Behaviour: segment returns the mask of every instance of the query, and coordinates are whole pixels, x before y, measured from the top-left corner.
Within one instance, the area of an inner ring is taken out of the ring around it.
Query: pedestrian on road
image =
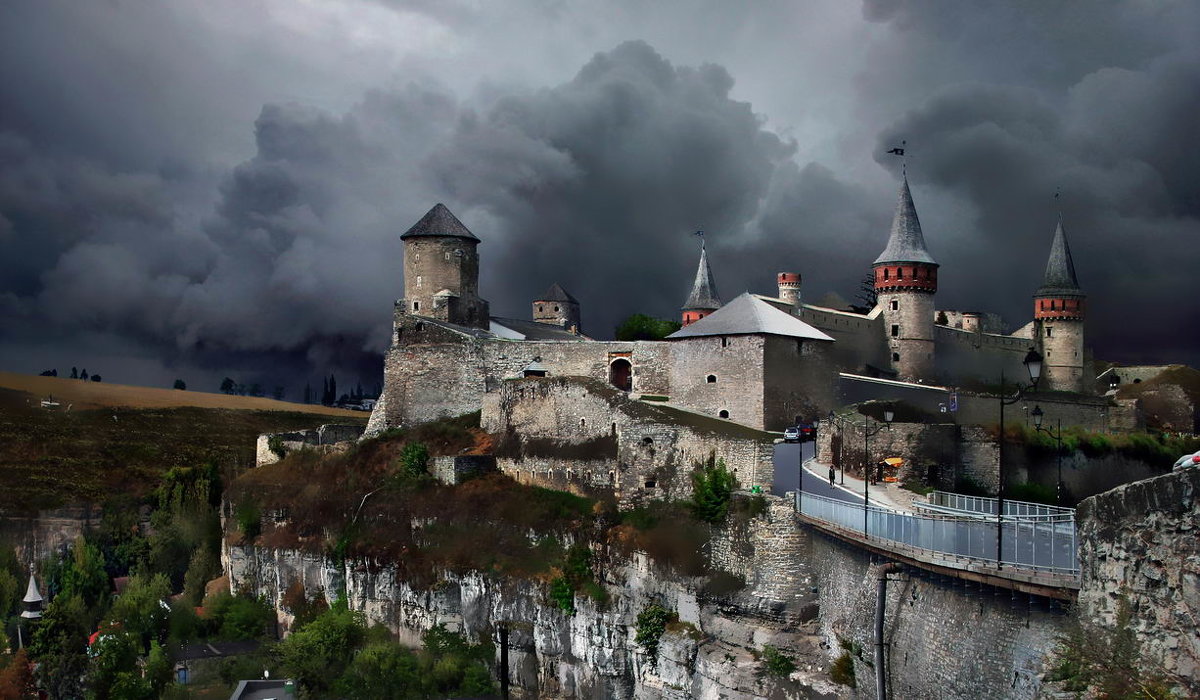
[[[828,477],[830,487],[834,486],[835,470],[831,464],[828,471]]]

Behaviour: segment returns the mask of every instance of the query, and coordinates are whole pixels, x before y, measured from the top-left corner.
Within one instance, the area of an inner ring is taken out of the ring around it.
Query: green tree
[[[186,390],[186,383],[181,379],[176,379],[174,382],[173,388],[177,390]]]
[[[657,318],[644,314],[632,314],[621,322],[615,330],[615,336],[617,340],[625,341],[644,340],[660,340],[680,329],[681,325],[679,322]]]
[[[690,507],[694,517],[705,522],[715,524],[723,521],[728,513],[732,490],[736,487],[736,479],[727,469],[723,459],[717,459],[713,452],[704,463],[697,464],[695,470],[692,474],[693,496]]]
[[[193,606],[199,605],[203,598],[206,584],[218,570],[218,563],[216,554],[208,546],[202,546],[193,553],[184,577],[183,595],[185,602]]]
[[[284,670],[307,691],[319,695],[327,691],[351,661],[354,652],[364,638],[366,629],[362,613],[350,611],[342,599],[327,612],[293,633],[278,646],[278,655]]]
[[[63,595],[69,596],[78,595],[90,610],[97,614],[106,605],[111,587],[110,579],[106,571],[104,557],[97,547],[87,542],[85,538],[81,536],[76,539],[72,549],[72,559],[63,569],[61,582]]]
[[[274,609],[262,600],[243,596],[234,596],[228,593],[220,593],[207,605],[207,614],[216,636],[226,640],[247,640],[261,638],[266,635],[268,625],[275,619]]]
[[[151,642],[159,639],[165,634],[169,620],[170,610],[166,602],[171,593],[169,581],[164,574],[141,574],[131,577],[124,591],[114,602],[108,618],[120,623],[122,629],[135,637],[139,643],[139,653],[148,649]]]
[[[353,660],[337,684],[338,695],[354,700],[362,699],[399,700],[421,696],[423,675],[421,665],[416,654],[394,643],[382,642],[367,645],[353,656]]]
[[[651,666],[656,666],[659,643],[668,623],[675,619],[676,615],[672,612],[657,604],[648,604],[637,616],[635,643],[641,646],[650,659]]]
[[[87,607],[80,595],[60,595],[51,601],[36,628],[28,647],[30,656],[38,663],[36,674],[40,686],[53,698],[77,698],[83,695],[82,679],[88,669],[87,642],[90,619]]]
[[[419,442],[407,443],[401,451],[400,460],[406,476],[410,478],[421,477],[428,473],[429,450],[425,444]]]
[[[944,311],[939,311],[936,318],[935,323],[938,325],[945,326],[949,325],[949,321],[947,315]]]
[[[130,698],[135,699],[148,697],[148,689],[141,681],[140,675],[135,675],[137,670],[137,660],[142,646],[136,635],[122,630],[110,630],[101,634],[88,650],[92,660],[88,666],[87,684],[90,698],[101,700]]]

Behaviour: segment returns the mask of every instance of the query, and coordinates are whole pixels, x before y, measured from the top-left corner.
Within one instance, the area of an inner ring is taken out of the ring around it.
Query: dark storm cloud
[[[931,250],[943,265],[938,306],[1001,311],[1014,324],[1027,318],[1053,230],[1057,189],[1093,319],[1089,340],[1104,359],[1200,362],[1186,332],[1200,321],[1187,282],[1198,258],[1197,135],[1200,6],[1190,3],[1093,4],[1087,11],[1041,2],[993,4],[868,1],[856,26],[831,9],[806,15],[790,3],[764,3],[753,19],[713,2],[701,13],[673,10],[666,4],[617,3],[612,24],[581,2],[498,10],[472,4],[402,3],[281,10],[282,5],[232,3],[208,14],[189,5],[88,4],[15,2],[0,11],[0,239],[0,335],[4,346],[51,357],[54,348],[94,348],[144,374],[148,357],[271,385],[338,368],[373,378],[386,345],[391,303],[402,291],[399,235],[438,200],[447,203],[482,239],[482,290],[497,314],[526,317],[533,297],[557,280],[582,301],[585,330],[604,338],[620,318],[637,310],[674,318],[696,271],[696,228],[705,229],[718,285],[728,300],[744,289],[771,293],[776,271],[801,271],[808,301],[833,288],[851,300],[885,239],[899,165],[878,155],[904,138],[910,142],[909,172]],[[374,23],[392,33],[365,49],[348,41],[372,30]],[[763,103],[795,111],[764,115]],[[548,48],[523,38],[542,31]],[[709,46],[721,65],[704,64]]]

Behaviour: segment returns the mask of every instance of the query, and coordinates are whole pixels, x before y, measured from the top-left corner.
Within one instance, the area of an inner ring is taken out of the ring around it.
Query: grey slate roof
[[[495,323],[525,336],[524,340],[588,340],[588,338],[557,326],[528,320],[506,318],[493,316],[489,319]]]
[[[926,248],[920,224],[912,198],[906,176],[902,183],[887,245],[874,264],[886,263],[911,262],[937,264]]]
[[[742,294],[716,311],[668,336],[669,339],[709,336],[730,335],[765,334],[829,341],[834,339],[816,328],[756,297],[747,292]]]
[[[28,584],[26,593],[22,602],[27,603],[39,603],[44,600],[39,591],[33,574],[31,573]]]
[[[1043,285],[1037,289],[1036,295],[1051,295],[1063,293],[1077,295],[1081,293],[1074,268],[1073,261],[1063,225],[1060,218],[1055,232],[1046,268]]]
[[[536,298],[535,301],[553,301],[575,303],[579,302],[556,282],[541,296]]]
[[[702,247],[700,260],[692,290],[682,310],[713,310],[721,307],[721,303],[708,261],[706,249]]]
[[[456,237],[478,242],[478,238],[442,203],[436,203],[422,218],[400,237],[402,241],[412,237],[421,236]]]

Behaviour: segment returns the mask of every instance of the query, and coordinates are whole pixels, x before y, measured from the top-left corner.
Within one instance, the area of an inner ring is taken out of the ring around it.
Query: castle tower
[[[783,272],[777,273],[778,293],[777,297],[791,305],[793,314],[798,315],[801,310],[801,277],[800,273]]]
[[[873,265],[874,285],[888,343],[892,368],[903,379],[932,379],[934,374],[934,298],[937,288],[937,264],[927,250],[906,175],[902,183],[887,245]]]
[[[581,318],[579,302],[556,282],[541,296],[533,301],[532,310],[533,321],[555,326],[581,333]]]
[[[692,290],[685,304],[682,308],[682,325],[685,327],[711,313],[722,306],[708,261],[706,248],[701,237],[701,254],[697,271]]]
[[[479,241],[443,204],[438,203],[400,238],[404,243],[404,298],[401,303],[405,312],[465,326],[486,329],[489,325],[489,304],[478,296],[478,258],[476,247]]]
[[[1046,268],[1044,281],[1034,294],[1034,315],[1036,331],[1044,361],[1043,377],[1040,387],[1047,390],[1082,392],[1084,372],[1083,329],[1085,317],[1085,296],[1078,283],[1068,242],[1060,217],[1054,236]]]

